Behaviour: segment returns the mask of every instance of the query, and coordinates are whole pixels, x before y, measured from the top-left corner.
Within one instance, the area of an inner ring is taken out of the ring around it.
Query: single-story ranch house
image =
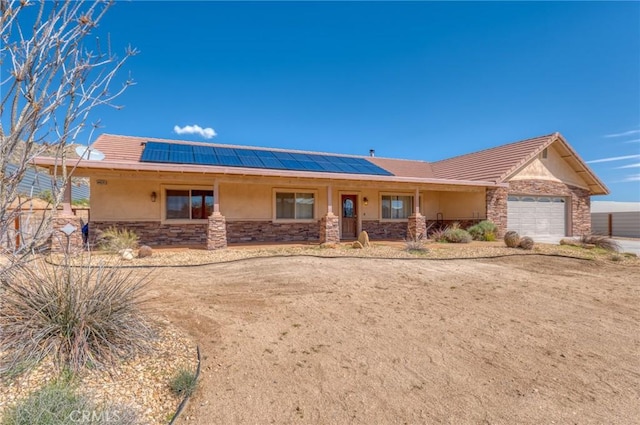
[[[421,237],[431,223],[447,224],[457,221],[464,226],[486,218],[497,224],[501,236],[506,230],[516,230],[522,235],[582,235],[590,232],[590,195],[608,194],[608,190],[560,134],[555,133],[435,162],[383,158],[373,156],[357,156],[144,138],[102,134],[91,147],[102,154],[97,159],[81,159],[73,172],[74,176],[89,177],[91,190],[90,239],[100,231],[112,226],[134,230],[145,245],[199,245],[214,249],[226,247],[228,243],[298,241],[336,242],[356,238],[360,231],[367,231],[371,239],[400,239]],[[55,159],[40,157],[34,162],[51,170],[57,165]],[[54,225],[60,227],[72,219],[66,211]]]

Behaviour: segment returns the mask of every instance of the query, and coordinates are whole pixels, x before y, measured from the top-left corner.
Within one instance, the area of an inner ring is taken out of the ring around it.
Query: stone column
[[[214,212],[208,219],[207,238],[207,249],[210,250],[222,249],[227,247],[226,226],[226,220],[224,216],[218,212]]]
[[[329,211],[326,215],[321,218],[320,223],[320,243],[326,243],[328,244],[337,243],[340,241],[339,230],[339,217],[330,212]]]
[[[497,231],[496,238],[502,238],[506,232],[508,224],[507,221],[507,211],[508,189],[504,187],[500,187],[496,188],[486,188],[486,216],[487,220],[492,221],[497,227]]]
[[[408,218],[407,233],[407,239],[415,241],[422,238],[427,239],[426,231],[426,217],[418,213],[416,213]]]
[[[58,253],[76,254],[81,252],[83,248],[82,225],[81,218],[71,213],[68,214],[63,211],[59,214],[55,212],[52,222],[51,252]]]

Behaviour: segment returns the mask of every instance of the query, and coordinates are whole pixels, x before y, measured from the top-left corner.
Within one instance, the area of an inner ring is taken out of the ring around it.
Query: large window
[[[382,211],[382,219],[407,219],[413,213],[413,196],[407,195],[382,195],[381,199]]]
[[[276,219],[297,219],[301,220],[314,218],[314,211],[315,197],[313,193],[276,192]]]
[[[206,219],[213,213],[213,191],[207,190],[166,190],[166,219]]]

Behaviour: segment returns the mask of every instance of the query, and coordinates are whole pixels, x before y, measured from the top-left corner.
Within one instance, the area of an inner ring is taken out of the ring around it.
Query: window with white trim
[[[173,219],[192,220],[207,219],[213,213],[214,195],[212,190],[171,189],[167,189],[165,193],[166,199],[166,213],[165,217],[169,220]]]
[[[410,195],[381,195],[381,215],[382,219],[407,219],[413,213],[413,203],[414,197]]]
[[[295,192],[276,192],[275,196],[276,208],[276,219],[281,220],[309,220],[314,219],[315,195],[314,193]]]

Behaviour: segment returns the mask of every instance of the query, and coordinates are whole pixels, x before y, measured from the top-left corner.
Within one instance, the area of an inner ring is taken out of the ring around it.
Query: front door
[[[342,211],[341,218],[341,238],[353,238],[357,237],[357,195],[342,195],[341,198]]]

